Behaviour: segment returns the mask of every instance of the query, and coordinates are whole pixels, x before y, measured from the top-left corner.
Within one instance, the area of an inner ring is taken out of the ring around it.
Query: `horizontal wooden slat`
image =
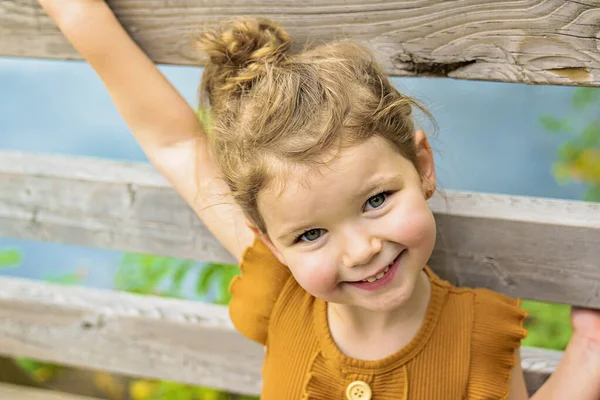
[[[264,352],[261,347],[245,339],[234,330],[225,307],[188,301],[138,296],[122,293],[48,284],[18,279],[0,278],[0,353],[11,356],[24,356],[36,359],[142,377],[159,378],[229,390],[233,392],[258,393],[260,386],[260,372]]]
[[[0,399],[7,400],[98,400],[100,399],[52,391],[8,384],[0,382]]]
[[[233,262],[232,258],[210,234],[191,210],[158,174],[149,165],[94,159],[0,152],[0,236],[4,236],[141,252],[219,262]],[[446,192],[446,198],[437,196],[431,202],[439,228],[438,240],[431,262],[432,268],[445,278],[459,285],[491,288],[513,296],[600,308],[600,204],[523,197],[454,192]]]
[[[446,76],[455,78],[548,84],[559,84],[600,86],[600,59],[598,55],[600,32],[600,0],[565,1],[561,0],[526,0],[520,1],[498,0],[409,1],[381,0],[365,2],[356,0],[312,2],[299,0],[266,0],[262,1],[234,0],[225,3],[203,0],[176,1],[162,0],[115,0],[110,2],[126,28],[156,62],[171,64],[201,65],[205,62],[190,43],[190,34],[225,18],[240,15],[264,16],[281,22],[295,38],[298,48],[306,43],[352,38],[370,46],[388,74],[403,76]],[[5,0],[0,2],[0,55],[75,59],[80,58],[34,1]]]
[[[44,156],[38,156],[0,151],[0,236],[7,236],[46,241],[51,241],[112,249],[126,250],[222,262],[236,262],[233,258],[206,229],[199,219],[158,173],[150,165],[139,163],[115,162],[99,159]]]
[[[260,374],[263,357],[263,348],[244,338],[233,329],[225,307],[186,301],[143,296],[78,287],[69,287],[15,278],[0,278],[0,354],[29,357],[41,360],[143,377],[158,378],[214,387],[240,393],[258,394],[260,390]],[[561,356],[560,352],[524,348],[522,356],[529,383],[537,385],[553,371]],[[538,386],[529,386],[534,391]]]

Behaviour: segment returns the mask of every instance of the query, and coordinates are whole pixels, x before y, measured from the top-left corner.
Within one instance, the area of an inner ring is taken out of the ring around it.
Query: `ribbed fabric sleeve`
[[[486,289],[476,289],[474,293],[474,322],[472,334],[470,375],[468,393],[468,400],[506,399],[509,395],[509,387],[512,370],[515,364],[515,351],[520,347],[521,341],[526,335],[526,331],[522,326],[527,313],[520,308],[520,301]]]
[[[282,264],[260,239],[256,238],[253,245],[245,250],[240,266],[241,274],[233,279],[229,288],[232,295],[232,299],[229,304],[229,312],[231,320],[238,331],[248,338],[261,344],[266,344],[270,318],[277,300],[285,283],[292,276],[288,268]]]

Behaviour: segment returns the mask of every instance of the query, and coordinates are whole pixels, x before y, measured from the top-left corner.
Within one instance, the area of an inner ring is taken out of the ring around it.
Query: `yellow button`
[[[362,381],[355,381],[348,385],[346,392],[346,400],[370,400],[372,396],[372,391],[368,384]]]

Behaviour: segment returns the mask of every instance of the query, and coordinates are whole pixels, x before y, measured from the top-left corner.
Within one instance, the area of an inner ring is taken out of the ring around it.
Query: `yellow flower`
[[[156,388],[152,382],[141,380],[130,383],[129,387],[130,397],[134,400],[145,400],[150,399]]]

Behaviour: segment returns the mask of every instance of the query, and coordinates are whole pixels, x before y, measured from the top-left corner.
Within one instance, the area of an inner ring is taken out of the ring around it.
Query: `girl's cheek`
[[[323,259],[317,260],[312,257],[308,257],[303,260],[297,259],[294,263],[294,267],[289,267],[296,280],[306,291],[315,296],[321,297],[332,289],[337,283],[337,270],[334,266],[335,264]]]
[[[311,268],[309,273],[307,275],[307,283],[315,294],[319,293],[323,296],[325,294],[331,291],[333,287],[337,284],[337,274],[335,268],[328,266],[326,267],[322,265],[316,268]]]
[[[399,239],[399,241],[409,246],[417,246],[426,242],[434,242],[436,234],[435,223],[434,217],[429,209],[425,210],[420,210],[417,212],[411,212],[406,214],[400,218],[401,223],[398,224],[396,234]]]

